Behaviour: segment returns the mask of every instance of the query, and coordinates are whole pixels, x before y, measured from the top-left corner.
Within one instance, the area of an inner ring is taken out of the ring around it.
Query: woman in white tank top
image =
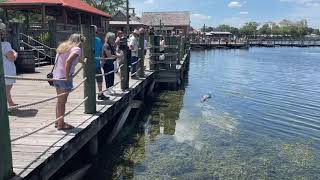
[[[6,26],[4,23],[0,22],[0,35],[2,48],[3,64],[4,71],[4,75],[9,76],[16,76],[16,67],[14,63],[14,62],[17,58],[18,55],[16,51],[13,50],[10,43],[4,40],[6,35]],[[15,82],[15,80],[13,79],[5,79],[6,91],[6,96],[9,107],[15,106],[18,105],[14,103],[12,99],[11,92],[13,85]]]

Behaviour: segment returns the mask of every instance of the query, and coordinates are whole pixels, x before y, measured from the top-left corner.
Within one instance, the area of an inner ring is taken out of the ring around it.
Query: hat
[[[135,29],[133,32],[133,34],[139,35],[139,33],[140,35],[139,30]]]

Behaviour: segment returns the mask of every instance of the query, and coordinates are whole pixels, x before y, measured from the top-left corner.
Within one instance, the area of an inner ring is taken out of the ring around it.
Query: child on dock
[[[57,119],[56,126],[58,130],[63,130],[70,129],[74,128],[74,127],[64,122],[65,108],[69,93],[73,88],[73,74],[75,70],[75,66],[78,64],[81,54],[80,44],[85,41],[85,37],[79,34],[72,34],[67,41],[60,44],[57,49],[57,53],[55,62],[55,66],[53,72],[53,77],[56,79],[67,79],[64,81],[54,81],[53,83],[56,89],[57,95],[65,94],[58,97],[56,108],[56,117]]]
[[[11,76],[16,76],[16,67],[14,63],[14,62],[17,58],[18,55],[16,51],[13,50],[10,43],[6,41],[5,42],[6,30],[6,26],[0,19],[0,34],[2,49],[3,63],[4,75]],[[12,99],[11,92],[13,85],[15,82],[15,80],[13,79],[5,79],[6,91],[6,96],[9,107],[15,106],[18,105],[14,103]]]

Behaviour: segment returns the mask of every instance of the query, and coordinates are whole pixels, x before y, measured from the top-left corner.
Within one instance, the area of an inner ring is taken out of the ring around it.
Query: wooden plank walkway
[[[100,129],[116,114],[122,110],[139,92],[143,90],[154,81],[153,72],[145,71],[146,77],[137,79],[130,79],[129,91],[123,92],[120,87],[120,83],[109,90],[110,101],[97,101],[97,113],[92,115],[88,114],[84,114],[84,106],[82,105],[75,111],[65,118],[64,120],[77,128],[69,131],[59,131],[52,125],[42,129],[35,133],[21,139],[12,142],[13,164],[14,171],[18,177],[29,179],[36,178],[43,179],[47,179],[51,176],[80,149],[91,139],[95,136]],[[56,99],[49,102],[25,108],[14,110],[10,113],[10,129],[11,139],[17,138],[46,126],[55,121],[55,107]],[[30,103],[47,98],[56,96],[55,88],[49,86],[47,82],[39,82],[18,80],[14,86],[12,94],[15,102],[19,104]],[[67,112],[82,102],[84,98],[83,86],[71,93],[68,100],[66,112]],[[23,77],[31,77],[44,78],[47,73],[51,70],[51,66],[37,68],[37,73],[19,75]],[[81,72],[75,79],[75,84],[81,82],[83,78]],[[119,76],[116,74],[115,83],[119,82]]]

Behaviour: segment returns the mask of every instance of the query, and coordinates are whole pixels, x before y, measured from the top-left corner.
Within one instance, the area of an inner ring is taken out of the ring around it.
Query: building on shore
[[[190,12],[186,11],[179,11],[175,12],[144,12],[142,15],[142,20],[143,24],[147,26],[152,27],[157,34],[164,34],[162,35],[171,34],[178,34],[185,35],[189,34],[190,30],[190,22],[191,24],[190,16]]]
[[[119,10],[112,18],[110,22],[109,23],[109,29],[107,30],[115,32],[120,30],[125,32],[127,24],[127,19],[126,12]],[[132,13],[130,13],[129,22],[129,30],[132,31],[135,29],[137,29],[145,26],[142,22],[141,18],[135,15],[134,9]]]
[[[205,33],[206,39],[210,39],[212,41],[228,41],[232,40],[233,36],[234,35],[230,32],[217,32],[211,31],[213,32],[207,32]]]
[[[24,24],[28,25],[33,25],[37,24],[39,28],[46,28],[49,19],[55,19],[58,25],[58,29],[62,25],[63,28],[66,29],[71,26],[78,26],[78,27],[82,24],[86,24],[90,25],[92,24],[96,25],[100,28],[106,28],[107,22],[111,17],[111,15],[95,8],[84,2],[80,0],[22,0],[7,0],[6,2],[0,3],[0,7],[4,9],[4,20],[6,23],[10,21],[15,18],[16,14],[15,14],[18,10],[23,17]],[[37,22],[30,22],[34,19],[40,19],[40,21],[34,20]],[[34,18],[35,16],[40,18]]]

